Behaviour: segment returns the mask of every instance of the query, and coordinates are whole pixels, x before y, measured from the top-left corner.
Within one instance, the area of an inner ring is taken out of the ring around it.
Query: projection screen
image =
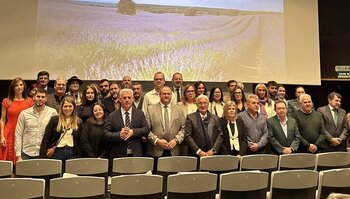
[[[68,77],[76,75],[85,80],[120,79],[125,75],[130,75],[135,80],[152,80],[155,71],[163,71],[169,80],[174,72],[182,72],[186,81],[195,81],[222,82],[233,79],[254,83],[272,80],[287,84],[303,84],[316,85],[320,84],[320,73],[317,0],[166,0],[135,0],[135,14],[129,15],[118,12],[117,4],[118,0],[40,0],[31,2],[36,5],[35,33],[33,43],[27,42],[26,58],[22,64],[19,57],[11,66],[8,62],[0,62],[2,68],[6,67],[6,71],[0,74],[0,79],[10,79],[16,76],[21,76],[26,79],[35,79],[37,71],[44,70],[50,71],[51,80],[59,76]],[[2,40],[9,42],[18,43],[17,35],[8,35]],[[17,48],[5,52],[4,56],[15,56]],[[133,9],[130,3],[128,9]]]

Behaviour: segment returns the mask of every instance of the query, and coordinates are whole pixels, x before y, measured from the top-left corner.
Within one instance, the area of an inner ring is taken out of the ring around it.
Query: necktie
[[[170,141],[170,132],[169,125],[169,121],[168,108],[167,110],[168,106],[166,104],[164,107],[164,138],[168,141]]]
[[[337,110],[335,109],[331,110],[333,111],[333,117],[335,125],[337,126],[337,122],[338,118]]]
[[[125,112],[125,127],[130,127],[131,123],[130,119],[129,112]],[[130,149],[132,148],[132,145],[131,138],[129,138],[125,141],[127,141],[127,148]]]
[[[130,123],[130,119],[129,112],[125,112],[125,127],[130,127],[131,121]]]
[[[180,97],[180,92],[179,88],[176,88],[177,100],[177,102],[180,102],[181,98]]]

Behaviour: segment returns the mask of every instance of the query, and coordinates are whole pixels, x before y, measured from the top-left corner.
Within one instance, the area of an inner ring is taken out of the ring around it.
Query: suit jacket
[[[189,147],[189,154],[195,156],[196,156],[196,152],[200,149],[197,144],[197,142],[201,142],[204,139],[202,134],[199,131],[200,125],[198,122],[197,115],[200,114],[198,111],[195,112],[188,115],[187,116],[185,124],[185,139]],[[215,115],[209,112],[206,114],[210,114],[210,118],[208,128],[208,133],[211,133],[211,139],[212,149],[218,152],[220,151],[223,140],[223,136],[219,120],[219,118]]]
[[[290,100],[287,101],[288,109],[288,114],[291,115],[296,111],[300,109],[300,104],[297,98]]]
[[[47,87],[47,94],[51,94],[54,93],[54,88],[50,87]]]
[[[62,132],[58,132],[56,129],[58,124],[58,115],[52,117],[51,118],[46,127],[42,142],[40,148],[39,158],[47,158],[46,155],[47,149],[48,149],[54,146],[60,138]],[[82,127],[82,122],[79,118],[78,124],[78,128],[77,130],[73,130],[72,134],[73,138],[73,151],[75,156],[77,157],[81,157],[80,141],[81,133],[83,126]]]
[[[331,109],[330,109],[329,105],[327,105],[317,109],[322,115],[324,121],[326,140],[325,146],[323,146],[326,150],[335,151],[346,151],[346,142],[348,134],[348,127],[345,110],[344,110],[340,108],[338,111],[338,117],[337,124],[334,123],[334,121]],[[330,145],[330,140],[333,138],[341,138],[342,140],[341,144],[335,147]]]
[[[153,105],[149,105],[146,118],[151,131],[148,135],[148,139],[149,143],[147,149],[148,155],[155,157],[160,157],[163,153],[163,149],[159,146],[154,144],[156,139],[163,139],[164,135],[165,135],[163,122],[162,107],[161,102]],[[171,118],[169,118],[170,125],[170,140],[177,138],[178,144],[170,151],[173,156],[177,156],[180,155],[180,145],[184,139],[184,132],[185,118],[183,114],[182,110],[179,106],[172,104],[171,107]]]
[[[293,149],[293,151],[297,151],[297,150],[299,146],[300,142],[299,138],[300,136],[297,124],[294,118],[287,116],[287,138],[285,135],[277,115],[275,117],[269,118],[267,122],[269,135],[268,139],[272,147],[272,151],[276,154],[281,154],[283,150],[283,147],[289,147]]]
[[[65,96],[57,96],[53,93],[51,94],[47,94],[47,100],[45,104],[48,106],[53,108],[56,109],[57,112],[59,112],[59,110],[60,104]]]
[[[102,99],[101,103],[104,104],[105,108],[106,107],[107,114],[109,114],[113,112],[113,110],[114,112],[116,108],[115,104],[115,100],[114,100],[112,95],[106,98]],[[118,101],[118,102],[120,106],[120,101]]]
[[[221,127],[223,134],[223,141],[222,146],[220,152],[220,154],[229,155],[231,150],[230,137],[229,132],[227,126],[227,119],[224,117],[223,117],[219,119]],[[241,148],[242,144],[242,133],[241,128],[242,130],[242,124],[236,120],[236,123],[238,132],[238,136],[240,148]]]
[[[136,107],[134,103],[132,104],[133,108],[135,108],[141,110],[142,110],[142,107],[144,98],[142,97],[141,96],[140,101],[137,107]]]
[[[119,157],[127,157],[127,141],[120,138],[121,129],[125,127],[121,111],[121,109],[118,109],[109,114],[106,120],[104,127],[105,141],[108,142],[109,158],[111,159]],[[130,127],[133,131],[133,135],[129,138],[132,143],[132,150],[133,156],[137,157],[141,157],[143,155],[141,143],[141,136],[145,136],[149,133],[149,129],[144,113],[140,110],[132,108],[131,117],[131,125]]]

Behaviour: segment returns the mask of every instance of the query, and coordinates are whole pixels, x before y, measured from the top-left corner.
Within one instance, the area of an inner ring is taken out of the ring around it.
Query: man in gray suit
[[[187,116],[185,124],[185,139],[189,147],[189,153],[190,155],[202,157],[203,156],[211,156],[219,152],[223,141],[223,134],[220,125],[219,119],[216,115],[212,114],[208,111],[209,100],[207,96],[203,95],[199,95],[196,100],[197,107],[197,111],[188,115]]]
[[[318,108],[318,110],[322,115],[325,127],[326,142],[325,140],[324,145],[322,148],[322,152],[339,151],[346,151],[346,142],[348,134],[348,126],[346,118],[346,111],[340,108],[341,102],[341,98],[342,98],[340,94],[335,92],[331,92],[328,96],[328,105]]]
[[[160,89],[160,102],[156,104],[150,105],[149,104],[146,118],[151,131],[148,135],[148,139],[149,143],[147,149],[147,154],[153,157],[168,156],[176,156],[180,155],[179,145],[184,139],[184,124],[185,120],[182,109],[178,106],[171,103],[172,95],[172,91],[168,86],[164,86],[164,87]]]
[[[271,151],[278,155],[281,154],[290,154],[297,151],[300,142],[299,137],[299,132],[297,124],[295,120],[291,117],[287,115],[287,106],[285,101],[281,100],[277,100],[275,103],[275,108],[276,116],[268,119],[268,131],[269,135],[268,139],[272,147]]]

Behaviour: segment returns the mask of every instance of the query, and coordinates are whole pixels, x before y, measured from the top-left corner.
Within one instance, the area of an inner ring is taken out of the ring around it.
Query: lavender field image
[[[53,77],[61,76],[68,77],[74,74],[83,79],[96,80],[103,78],[114,79],[119,79],[124,75],[130,75],[136,80],[151,80],[156,71],[164,71],[168,80],[175,71],[183,72],[185,80],[224,81],[231,79],[243,79],[248,82],[262,82],[262,76],[268,80],[272,79],[279,80],[285,77],[284,33],[283,12],[251,11],[228,9],[192,8],[184,7],[137,4],[135,15],[124,15],[116,12],[116,4],[90,3],[85,3],[67,0],[63,1],[41,0],[39,4],[38,25],[36,52],[36,66],[40,69],[43,65],[49,70]],[[194,10],[194,16],[184,15],[190,9]]]

